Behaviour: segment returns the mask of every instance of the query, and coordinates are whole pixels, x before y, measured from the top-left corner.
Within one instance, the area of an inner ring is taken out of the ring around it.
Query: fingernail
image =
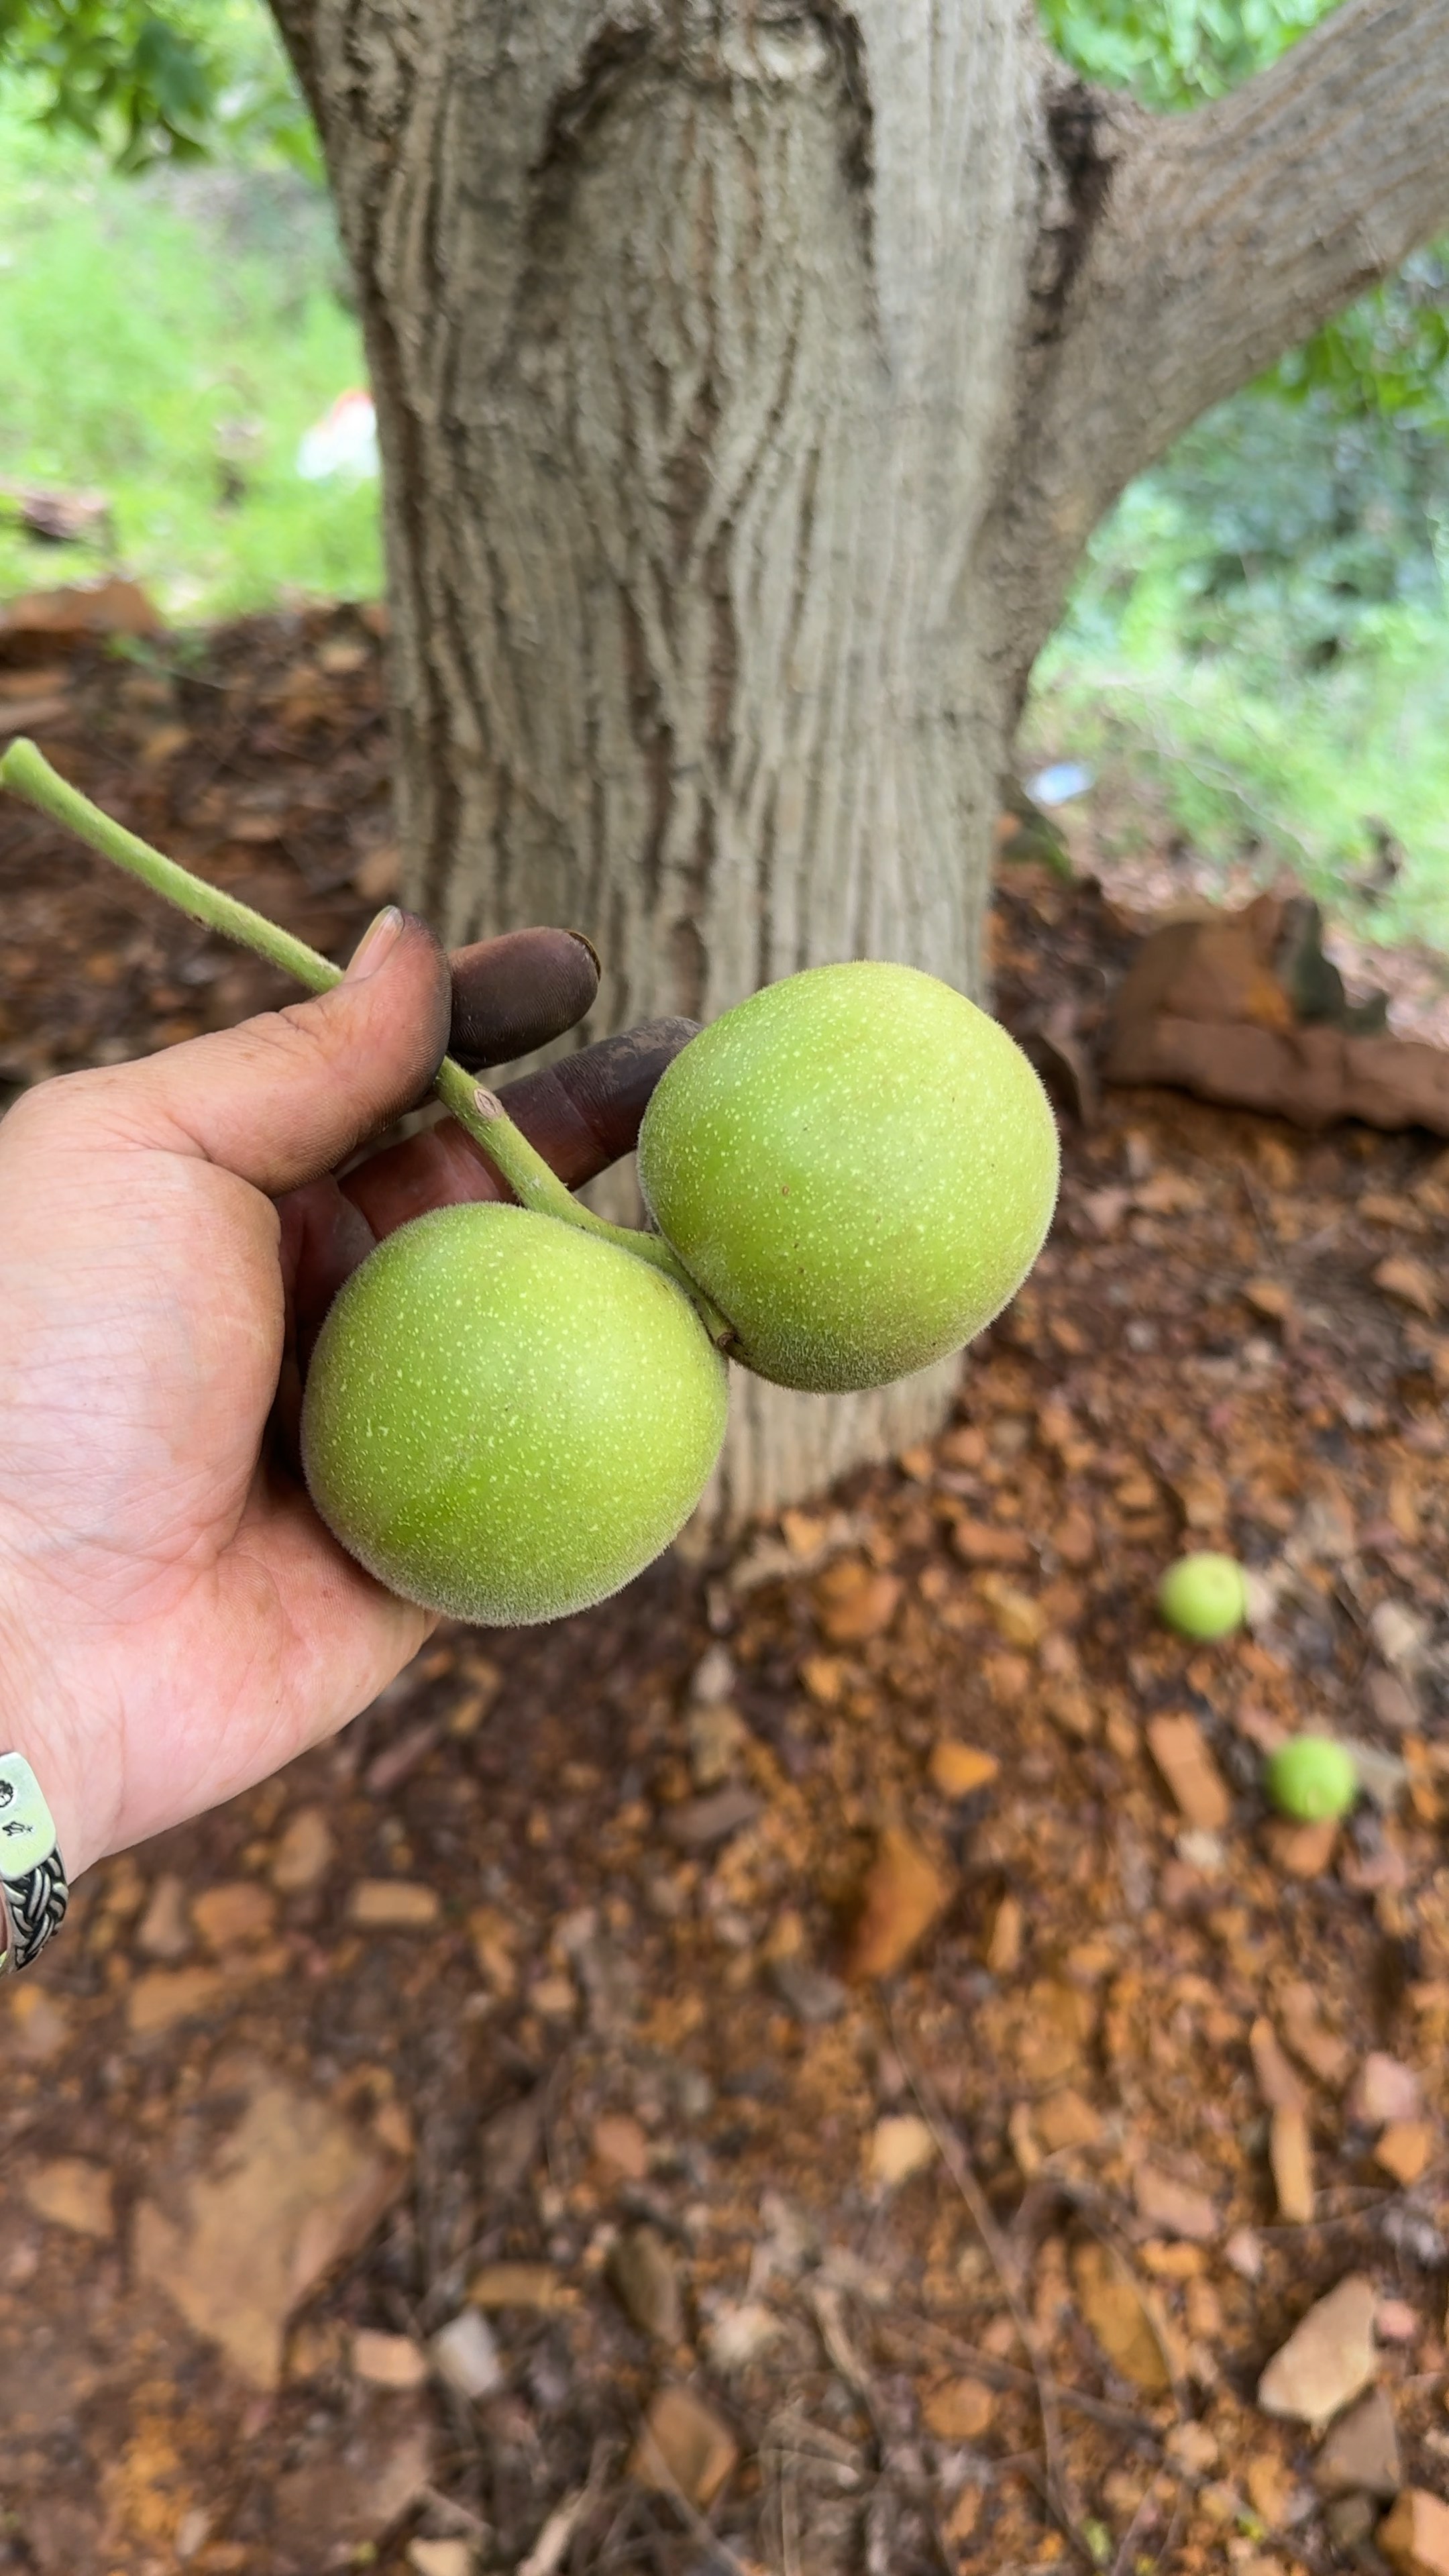
[[[378,970],[394,947],[403,927],[403,914],[397,905],[388,905],[380,911],[369,926],[345,970],[344,981],[362,981]]]
[[[597,976],[601,976],[602,968],[599,952],[587,935],[576,929],[569,929],[567,935],[583,947],[591,959]]]

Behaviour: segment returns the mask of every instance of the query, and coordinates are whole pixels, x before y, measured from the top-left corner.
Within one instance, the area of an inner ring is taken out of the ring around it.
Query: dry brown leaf
[[[1393,1256],[1378,1264],[1372,1274],[1373,1282],[1386,1294],[1433,1322],[1439,1311],[1438,1289],[1433,1275],[1425,1264],[1412,1256]]]
[[[1195,1718],[1187,1714],[1158,1716],[1149,1721],[1145,1732],[1151,1753],[1181,1814],[1192,1827],[1217,1832],[1229,1822],[1232,1812],[1230,1795]]]
[[[1286,2057],[1270,2021],[1261,2016],[1252,2025],[1249,2035],[1249,2046],[1260,2093],[1267,2109],[1306,2110],[1306,2096],[1303,2087]]]
[[[1048,1616],[1041,1603],[1008,1583],[998,1573],[988,1573],[980,1580],[979,1591],[1004,1642],[1014,1648],[1030,1650],[1038,1646],[1048,1627]]]
[[[1283,1283],[1266,1277],[1257,1277],[1245,1282],[1242,1293],[1245,1301],[1257,1314],[1269,1320],[1285,1322],[1295,1310],[1295,1302],[1291,1292]]]
[[[267,1938],[275,1926],[276,1900],[271,1890],[252,1880],[223,1881],[204,1890],[192,1901],[191,1917],[207,1946],[216,1951],[254,1944]]]
[[[1404,2490],[1376,2534],[1377,2548],[1400,2576],[1449,2576],[1449,2506],[1424,2489]]]
[[[1046,2152],[1093,2145],[1101,2136],[1102,2123],[1098,2113],[1080,2093],[1071,2087],[1063,2087],[1036,2105],[1033,2116],[1036,2133]]]
[[[441,1903],[436,1889],[426,1882],[397,1879],[363,1879],[350,1889],[347,1904],[347,1919],[358,1928],[380,1930],[423,1931],[435,1928],[441,1917]]]
[[[209,2010],[222,1992],[223,1979],[216,1969],[198,1967],[146,1973],[131,1986],[126,2003],[129,2029],[134,2038],[150,2038],[167,2030],[180,2021]]]
[[[1353,2053],[1345,2041],[1322,2024],[1318,1995],[1311,1985],[1298,1980],[1282,1990],[1280,2016],[1287,2043],[1295,2056],[1321,2081],[1333,2088],[1342,2087],[1353,2067]]]
[[[647,2135],[638,2121],[626,2113],[606,2113],[597,2120],[592,2131],[592,2148],[600,2164],[622,2180],[640,2183],[648,2176],[651,2162],[651,2150]]]
[[[1092,1564],[1097,1554],[1096,1532],[1088,1514],[1080,1506],[1072,1506],[1052,1530],[1052,1545],[1063,1564],[1080,1572]]]
[[[1418,2118],[1422,2107],[1422,2084],[1416,2070],[1386,2052],[1375,2050],[1365,2055],[1344,2102],[1345,2116],[1356,2124],[1374,2128]]]
[[[985,1948],[985,1964],[993,1975],[1004,1978],[1013,1974],[1020,1961],[1023,1943],[1024,1921],[1022,1908],[1018,1899],[1009,1893],[1002,1896],[991,1914]]]
[[[954,1885],[915,1840],[899,1825],[883,1829],[863,1886],[861,1906],[845,1958],[845,1975],[856,1981],[891,1975],[899,1968],[951,1902]]]
[[[922,2404],[922,2419],[929,2431],[942,2441],[971,2443],[978,2440],[989,2428],[995,2411],[994,2392],[978,2380],[963,2376],[940,2383],[927,2394]]]
[[[21,2175],[21,2192],[28,2205],[39,2217],[73,2232],[99,2239],[108,2239],[114,2231],[111,2173],[105,2168],[80,2156],[60,2156]]]
[[[1216,2204],[1207,2193],[1181,2182],[1148,2162],[1138,2165],[1133,2176],[1134,2195],[1139,2212],[1151,2227],[1165,2234],[1199,2243],[1209,2242],[1219,2233],[1220,2219]]]
[[[1274,1866],[1285,1875],[1299,1879],[1309,1879],[1323,1874],[1331,1863],[1339,1838],[1340,1826],[1336,1818],[1300,1824],[1285,1817],[1273,1817],[1263,1828],[1264,1847]]]
[[[484,2265],[470,2278],[467,2295],[471,2303],[487,2311],[514,2307],[552,2312],[576,2306],[579,2292],[551,2265],[505,2260]]]
[[[1036,1979],[1015,2010],[1013,2022],[1015,2064],[1028,2083],[1042,2087],[1055,2085],[1080,2067],[1096,2024],[1096,2008],[1091,1996],[1060,1979]]]
[[[739,2455],[738,2443],[724,2421],[692,2389],[671,2385],[658,2391],[648,2407],[638,2442],[629,2462],[629,2473],[644,2487],[667,2493],[676,2486],[698,2510],[706,2510],[728,2478]]]
[[[1279,2215],[1287,2224],[1308,2224],[1313,2220],[1315,2205],[1311,2145],[1306,2117],[1302,2107],[1280,2105],[1271,2110],[1269,2151]]]
[[[953,1551],[967,1566],[1027,1569],[1033,1562],[1032,1550],[1025,1533],[1018,1529],[1001,1528],[968,1517],[956,1521],[952,1535]]]
[[[899,1577],[871,1569],[856,1558],[842,1558],[821,1574],[814,1587],[815,1610],[823,1633],[833,1645],[861,1643],[883,1633],[893,1620],[903,1590]]]
[[[1403,2187],[1408,2188],[1419,2180],[1431,2161],[1435,2143],[1433,2129],[1423,2120],[1399,2120],[1386,2125],[1374,2148],[1374,2161]]]
[[[1121,2375],[1149,2396],[1163,2395],[1171,2386],[1171,2376],[1152,2314],[1123,2263],[1110,2249],[1093,2239],[1077,2245],[1072,2258],[1073,2278],[1082,2315],[1100,2347]]]
[[[138,2277],[165,2292],[196,2331],[219,2345],[243,2377],[262,2390],[278,2384],[286,2319],[342,2256],[358,2247],[403,2182],[406,2166],[379,2157],[325,2101],[268,2078],[259,2084],[236,2127],[215,2153],[212,2170],[177,2182],[164,2199],[143,2201],[136,2218],[135,2264]]]
[[[929,1775],[933,1785],[946,1797],[954,1800],[968,1797],[997,1778],[1001,1766],[996,1756],[951,1738],[942,1738],[932,1749],[928,1762]]]

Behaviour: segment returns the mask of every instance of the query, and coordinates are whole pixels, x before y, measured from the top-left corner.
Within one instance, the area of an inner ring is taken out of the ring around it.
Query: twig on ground
[[[1116,2258],[1130,2278],[1167,2374],[1174,2411],[1179,2425],[1187,2420],[1187,2409],[1174,2353],[1151,2300],[1142,2294],[1129,2243],[1115,2221],[1103,2212],[1096,2194],[1078,2193],[1069,2195],[1085,2223]],[[1164,2537],[1149,2563],[1149,2571],[1158,2568],[1174,2549],[1185,2517],[1185,2499],[1192,2483],[1189,2474],[1178,2466],[1175,2499]],[[1151,2495],[1149,2488],[1131,2521],[1114,2558],[1109,2576],[1127,2576],[1134,2563],[1135,2535]]]
[[[563,2498],[546,2519],[526,2559],[519,2564],[515,2576],[556,2576],[574,2534],[602,2491],[607,2465],[609,2445],[600,2443],[593,2452],[586,2484]]]
[[[801,2532],[798,2470],[793,2455],[782,2455],[779,2510],[783,2576],[801,2576],[800,2536]]]
[[[459,2530],[464,2531],[481,2540],[492,2538],[492,2527],[477,2513],[458,2499],[433,2486],[425,2486],[421,2492],[421,2499],[440,2515],[454,2523]]]
[[[817,2282],[809,2284],[806,2296],[827,2356],[842,2381],[857,2395],[869,2419],[876,2448],[876,2467],[884,2465],[888,2436],[866,2366],[849,2335],[842,2310],[840,2290],[831,2285]]]
[[[1276,1258],[1279,1249],[1277,1237],[1270,1229],[1245,1166],[1239,1163],[1236,1167],[1236,1175],[1241,1193],[1265,1250]]]
[[[1357,2208],[1325,2213],[1307,2222],[1264,2221],[1258,2224],[1254,2232],[1262,2238],[1276,2240],[1350,2230],[1381,2221],[1386,2211],[1409,2202],[1414,2192],[1422,2190],[1425,2182],[1431,2180],[1437,2168],[1430,2168],[1411,2191],[1379,2190],[1363,2186],[1363,2195]]]
[[[1155,2502],[1154,2483],[1149,2484],[1134,2511],[1113,2559],[1111,2576],[1124,2576],[1131,2567],[1139,2533],[1143,2528]],[[1177,2502],[1174,2509],[1174,2522],[1181,2509],[1182,2490],[1179,2486]],[[1160,2551],[1156,2555],[1159,2560],[1164,2552]]]
[[[989,2384],[1033,2393],[1039,2383],[1036,2375],[987,2352],[924,2319],[894,2317],[889,2322],[901,2332],[941,2346],[943,2352]],[[1081,2413],[1105,2426],[1161,2451],[1163,2436],[1151,2420],[1046,2375],[1045,2383],[1058,2405]]]
[[[1019,2337],[1029,2358],[1043,2429],[1046,2470],[1046,2499],[1050,2511],[1088,2566],[1095,2565],[1091,2548],[1079,2524],[1063,2462],[1061,2431],[1053,2385],[1042,2366],[1035,2326],[1020,2296],[1011,2254],[982,2188],[924,2070],[916,2064],[892,2004],[886,2004],[886,2017],[896,2055],[950,2176],[964,2200],[999,2281]]]

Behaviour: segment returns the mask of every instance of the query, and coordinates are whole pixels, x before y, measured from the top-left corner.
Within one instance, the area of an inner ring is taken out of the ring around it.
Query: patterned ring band
[[[0,1973],[22,1969],[34,1959],[64,1918],[69,1892],[51,1813],[29,1763],[18,1753],[0,1754],[0,1938],[4,1938],[4,1916],[8,1915],[9,1943],[0,1953]]]

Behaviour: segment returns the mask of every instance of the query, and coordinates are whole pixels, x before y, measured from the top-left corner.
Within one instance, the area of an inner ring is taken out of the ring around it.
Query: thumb
[[[128,1142],[164,1146],[203,1157],[274,1196],[330,1171],[425,1093],[447,1046],[450,1011],[448,963],[426,924],[390,906],[372,923],[339,984],[326,994],[256,1017],[228,1031],[197,1038],[104,1078],[114,1111],[123,1110]]]

